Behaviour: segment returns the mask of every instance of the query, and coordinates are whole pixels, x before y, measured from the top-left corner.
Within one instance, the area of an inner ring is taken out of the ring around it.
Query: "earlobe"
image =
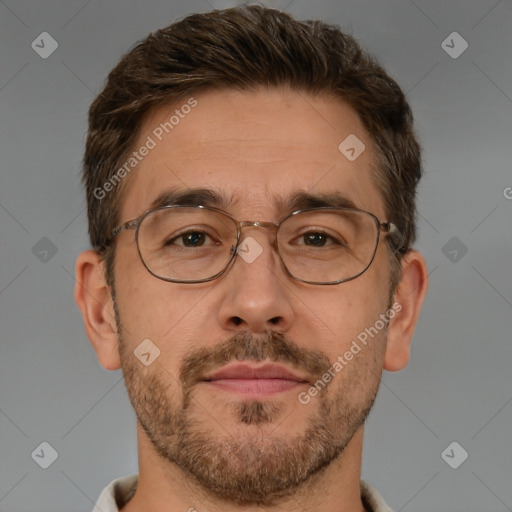
[[[121,367],[118,346],[118,336],[111,291],[106,281],[102,256],[97,251],[89,250],[80,254],[77,260],[76,271],[75,300],[82,314],[87,335],[97,354],[98,360],[103,367],[109,370],[116,370]]]
[[[403,258],[400,282],[394,296],[397,313],[390,322],[387,335],[387,342],[383,368],[389,371],[397,371],[403,369],[407,364],[409,360],[411,340],[418,320],[422,305],[428,289],[428,270],[423,256],[417,251],[411,250]]]

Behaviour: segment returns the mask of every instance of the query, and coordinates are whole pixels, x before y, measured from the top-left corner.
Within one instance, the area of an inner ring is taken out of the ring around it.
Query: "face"
[[[330,464],[335,464],[356,432],[360,430],[377,394],[385,348],[387,323],[381,320],[389,307],[389,263],[385,242],[380,242],[373,263],[364,274],[351,281],[331,286],[306,284],[287,275],[274,245],[271,231],[252,226],[242,228],[242,237],[252,237],[262,252],[254,261],[239,256],[225,274],[213,281],[193,284],[171,283],[156,278],[145,269],[138,255],[133,230],[122,231],[116,239],[115,291],[122,366],[129,395],[139,420],[157,453],[185,473],[193,475],[208,493],[242,504],[270,504],[288,494]],[[156,110],[147,118],[135,147],[139,148],[151,137],[156,143],[129,178],[121,205],[121,222],[138,217],[165,191],[186,192],[197,188],[210,189],[227,200],[221,208],[239,220],[278,222],[291,212],[282,206],[296,193],[315,195],[336,193],[382,220],[387,221],[382,200],[372,179],[373,154],[371,143],[357,115],[348,106],[334,100],[281,89],[252,92],[218,91],[193,95],[197,103],[168,133],[157,130],[182,104]],[[352,162],[338,150],[339,143],[354,133],[367,148]],[[161,351],[159,357],[146,367],[133,352],[147,338]],[[363,344],[361,333],[372,327],[376,333]]]

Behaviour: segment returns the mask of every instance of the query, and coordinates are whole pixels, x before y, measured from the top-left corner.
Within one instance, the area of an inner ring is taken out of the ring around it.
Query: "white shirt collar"
[[[113,480],[102,492],[95,506],[93,512],[119,512],[119,508],[125,505],[133,495],[136,489],[138,478],[138,474],[133,474]],[[361,497],[364,505],[368,508],[368,512],[393,512],[386,504],[382,497],[376,489],[365,481],[361,480]]]

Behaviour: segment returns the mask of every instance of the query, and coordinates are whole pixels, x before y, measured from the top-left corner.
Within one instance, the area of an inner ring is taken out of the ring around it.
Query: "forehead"
[[[231,90],[208,91],[185,96],[173,106],[158,107],[146,117],[134,146],[137,162],[130,175],[121,203],[121,219],[134,218],[155,205],[164,198],[196,189],[210,190],[222,199],[222,206],[233,214],[275,220],[294,204],[292,199],[298,195],[341,197],[347,204],[369,211],[382,218],[384,214],[383,201],[372,179],[374,160],[371,141],[355,111],[339,100],[287,89],[278,88],[244,92]]]

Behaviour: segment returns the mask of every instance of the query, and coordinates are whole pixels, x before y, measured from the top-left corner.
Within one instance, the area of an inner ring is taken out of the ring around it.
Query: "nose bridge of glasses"
[[[240,221],[239,224],[240,228],[251,226],[253,227],[270,228],[276,229],[280,226],[279,225],[271,222],[265,221]]]
[[[266,229],[271,230],[274,234],[274,238],[270,240],[273,246],[275,244],[277,229],[279,228],[279,224],[274,223],[266,221],[241,221],[238,223],[241,234],[243,228],[255,228]],[[240,241],[244,241],[244,237],[240,236]]]

